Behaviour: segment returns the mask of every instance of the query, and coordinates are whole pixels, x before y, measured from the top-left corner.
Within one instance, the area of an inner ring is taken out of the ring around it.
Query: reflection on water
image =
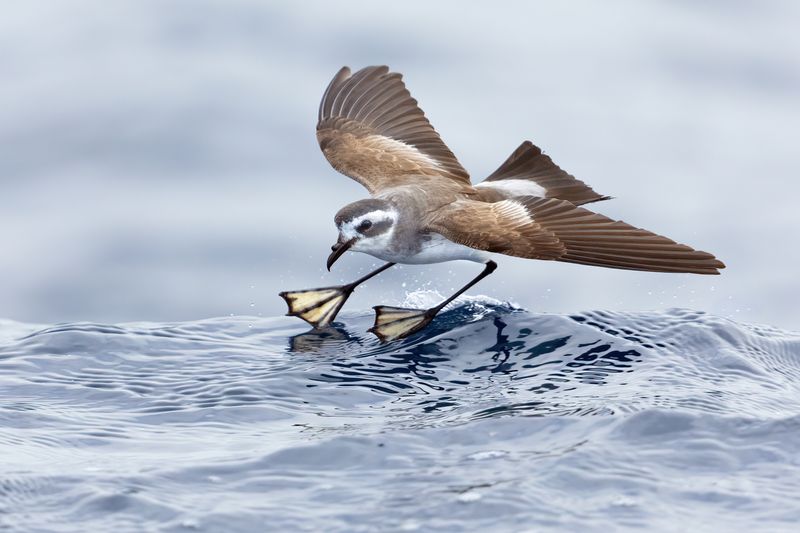
[[[592,331],[562,335],[566,328],[554,333],[552,329],[552,318],[543,317],[540,324],[526,320],[520,326],[514,314],[500,307],[497,312],[470,325],[471,334],[464,337],[456,326],[466,318],[464,309],[443,314],[430,328],[397,345],[380,346],[373,350],[362,350],[363,344],[360,340],[351,340],[359,353],[346,357],[338,357],[331,363],[330,370],[310,379],[350,387],[362,387],[388,394],[425,396],[419,402],[427,412],[459,406],[454,400],[465,388],[475,395],[482,388],[488,393],[500,385],[506,395],[522,395],[555,393],[560,390],[574,390],[581,385],[606,385],[611,376],[629,371],[646,356],[647,349],[620,342],[612,337],[590,340],[598,334]],[[580,413],[584,410],[579,407],[554,406],[545,401],[531,401],[496,407],[482,411],[475,416],[496,416],[500,414]],[[334,354],[348,348],[339,342],[333,342],[326,347],[322,344],[313,345],[316,351]],[[339,328],[336,340],[341,340],[346,333]],[[317,336],[326,342],[325,332]]]

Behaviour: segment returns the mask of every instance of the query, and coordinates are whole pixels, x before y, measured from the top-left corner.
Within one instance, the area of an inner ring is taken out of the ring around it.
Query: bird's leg
[[[374,309],[376,313],[375,324],[369,331],[375,334],[381,341],[385,342],[402,338],[419,331],[429,324],[438,313],[448,304],[490,274],[497,268],[497,264],[491,260],[486,263],[483,271],[454,294],[436,306],[426,310],[411,309],[385,306],[375,306]]]
[[[286,316],[296,316],[304,320],[315,328],[320,329],[329,325],[334,319],[350,295],[357,286],[388,269],[395,264],[390,262],[360,278],[346,285],[296,291],[285,291],[278,294],[286,301],[289,309]]]

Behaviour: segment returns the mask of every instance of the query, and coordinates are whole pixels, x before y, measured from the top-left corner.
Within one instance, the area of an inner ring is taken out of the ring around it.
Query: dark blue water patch
[[[451,411],[457,406],[464,410],[474,406],[474,402],[452,402],[453,397],[463,397],[466,390],[480,402],[483,392],[490,395],[498,391],[518,398],[542,396],[531,402],[515,401],[513,409],[493,408],[495,413],[526,414],[548,413],[554,410],[547,396],[566,389],[573,390],[584,385],[603,385],[632,369],[650,355],[647,349],[606,335],[599,335],[596,329],[579,327],[564,317],[536,316],[499,311],[474,322],[469,322],[468,310],[462,309],[445,313],[441,324],[387,351],[382,347],[334,360],[329,371],[311,379],[351,387],[366,387],[387,394],[399,394],[407,400],[418,395],[429,413],[439,407]],[[580,412],[580,409],[561,405],[557,411]]]
[[[327,331],[311,331],[290,318],[229,317],[188,323],[103,325],[86,323],[34,326],[4,321],[0,345],[0,457],[0,525],[10,530],[227,531],[280,530],[450,530],[455,531],[544,529],[602,531],[624,528],[659,530],[791,530],[800,516],[800,422],[800,335],[765,327],[748,325],[690,310],[627,314],[597,311],[565,316],[533,313],[475,300],[444,313],[427,329],[397,343],[382,344],[368,333],[371,314],[349,314]]]

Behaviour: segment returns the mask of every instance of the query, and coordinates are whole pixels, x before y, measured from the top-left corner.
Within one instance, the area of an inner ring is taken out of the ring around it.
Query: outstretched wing
[[[402,184],[408,175],[425,175],[454,180],[469,185],[469,176],[433,128],[406,88],[399,73],[390,73],[387,66],[366,67],[351,76],[349,68],[344,67],[335,76],[325,92],[320,105],[317,137],[323,153],[334,168],[365,186],[371,193]]]
[[[530,195],[566,200],[577,205],[608,199],[609,197],[598,194],[590,187],[556,165],[552,159],[529,141],[524,141],[508,158],[500,167],[482,182],[475,186],[480,189],[489,189],[495,191],[502,198],[511,198]]]
[[[703,274],[719,274],[718,269],[724,268],[724,264],[708,253],[696,250],[667,238],[576,206],[568,201],[530,197],[522,197],[491,203],[460,200],[438,211],[428,223],[428,229],[441,234],[450,240],[473,248],[527,258],[544,259],[621,269],[661,272],[683,272]]]

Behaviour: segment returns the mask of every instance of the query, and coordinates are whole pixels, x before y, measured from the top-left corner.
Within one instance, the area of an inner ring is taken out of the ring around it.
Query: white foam
[[[491,307],[505,307],[514,310],[520,308],[516,305],[509,302],[504,302],[485,295],[462,295],[446,306],[443,310],[449,310],[457,307],[468,306],[474,311],[482,312],[487,310]],[[433,307],[437,305],[446,298],[439,291],[427,289],[420,289],[407,293],[400,307],[416,308],[421,309]]]

